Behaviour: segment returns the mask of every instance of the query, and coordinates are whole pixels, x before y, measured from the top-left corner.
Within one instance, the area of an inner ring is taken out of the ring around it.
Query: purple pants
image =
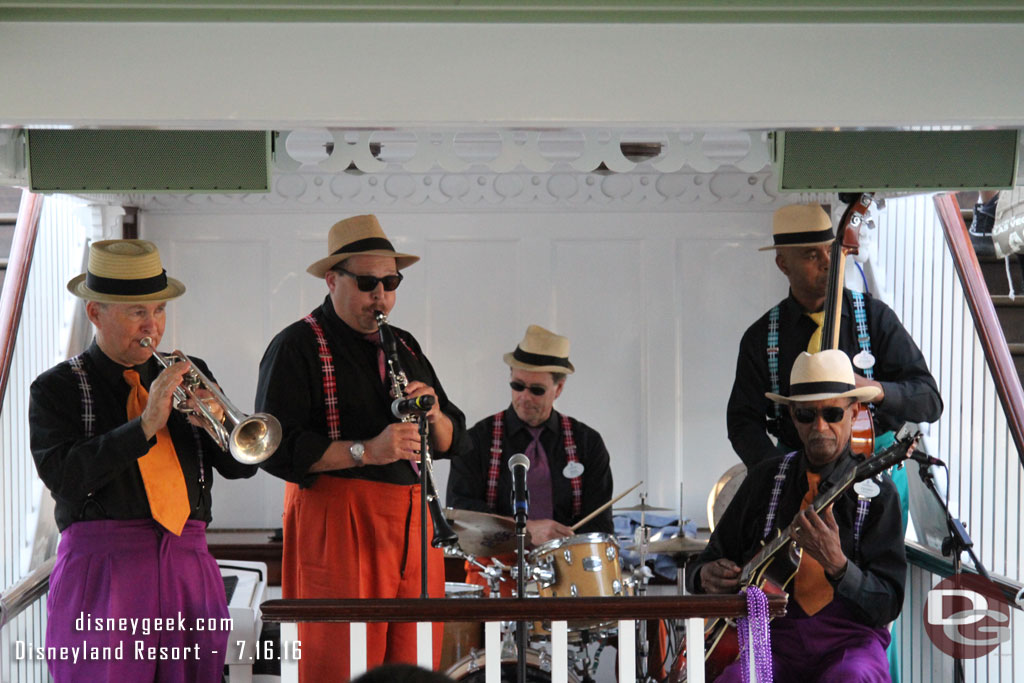
[[[886,648],[890,640],[890,633],[885,628],[871,628],[851,619],[849,611],[837,599],[813,616],[807,616],[792,599],[788,607],[789,615],[771,622],[770,629],[774,682],[779,683],[885,683],[891,682]],[[737,683],[741,681],[741,660],[725,669],[715,683]]]
[[[165,532],[153,520],[105,521],[76,522],[62,532],[47,600],[48,618],[46,642],[49,671],[57,683],[68,681],[120,681],[174,683],[221,681],[230,631],[224,588],[219,568],[206,547],[205,523],[189,520],[180,537]]]

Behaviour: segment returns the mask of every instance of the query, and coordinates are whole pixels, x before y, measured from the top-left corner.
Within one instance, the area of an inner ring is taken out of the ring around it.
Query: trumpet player
[[[418,261],[418,257],[396,252],[374,215],[345,218],[329,229],[327,256],[314,262],[306,271],[325,282],[328,292],[322,304],[303,319],[288,326],[272,340],[261,361],[257,391],[257,409],[277,416],[284,434],[278,451],[260,466],[285,481],[283,595],[287,598],[415,598],[421,591],[419,476],[415,464],[421,447],[417,423],[397,421],[393,414],[393,359],[387,358],[379,334],[378,315],[391,313],[404,268]],[[391,327],[396,338],[395,353],[408,378],[404,398],[433,397],[434,403],[426,414],[432,455],[440,458],[456,452],[465,430],[465,416],[448,399],[432,367],[411,334]],[[349,630],[346,624],[299,623],[300,676],[304,681],[347,680],[349,669]],[[370,668],[385,662],[416,662],[416,624],[368,624],[366,663]],[[444,597],[443,554],[431,547],[428,560],[429,596]],[[434,624],[434,667],[439,663],[442,624]]]
[[[50,672],[56,682],[114,680],[149,681],[221,681],[230,627],[223,583],[217,564],[206,548],[205,527],[211,520],[213,469],[227,478],[253,477],[258,468],[240,463],[218,447],[194,419],[172,409],[172,395],[191,365],[185,361],[163,368],[152,355],[165,330],[167,302],[184,294],[183,283],[166,276],[156,246],[143,240],[107,240],[90,245],[87,271],[68,282],[70,292],[86,301],[85,310],[96,331],[94,341],[84,353],[43,373],[31,385],[29,415],[32,452],[39,475],[55,499],[55,517],[61,536],[47,600],[48,618],[46,642]],[[186,627],[167,630],[122,628],[120,624],[149,623],[166,618]],[[218,626],[212,630],[196,630],[195,624]],[[209,369],[198,359],[193,360],[206,374]],[[198,390],[194,397],[203,398],[208,392]],[[149,337],[149,347],[139,343]]]

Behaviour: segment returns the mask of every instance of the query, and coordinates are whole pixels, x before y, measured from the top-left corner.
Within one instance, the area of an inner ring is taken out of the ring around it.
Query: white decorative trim
[[[698,132],[674,130],[650,130],[640,131],[585,129],[567,129],[551,131],[500,129],[472,131],[305,129],[280,133],[275,150],[275,170],[282,172],[305,170],[336,172],[355,169],[368,173],[392,172],[425,173],[436,171],[462,173],[474,171],[501,173],[524,171],[543,173],[555,171],[591,172],[602,166],[613,172],[624,173],[637,170],[647,163],[657,172],[672,173],[687,169],[702,173],[712,173],[727,167],[750,173],[762,171],[770,162],[767,134],[759,131],[724,131]],[[626,156],[630,144],[661,148],[655,157],[647,159],[631,159]]]
[[[334,174],[293,172],[273,177],[271,192],[264,194],[199,194],[187,195],[169,194],[107,195],[107,199],[131,204],[149,212],[182,213],[213,213],[244,210],[275,211],[317,210],[336,211],[392,210],[437,212],[454,211],[682,211],[691,207],[735,209],[745,207],[761,209],[776,202],[771,172],[747,173],[735,171],[712,174],[639,172],[627,173],[396,173],[368,174],[344,172]]]

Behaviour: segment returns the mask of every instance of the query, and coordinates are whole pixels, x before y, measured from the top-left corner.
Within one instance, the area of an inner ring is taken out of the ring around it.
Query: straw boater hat
[[[759,248],[759,252],[780,247],[793,247],[814,246],[832,243],[835,238],[830,217],[819,204],[797,204],[782,207],[775,212],[773,218],[773,245]]]
[[[537,325],[529,325],[523,339],[516,348],[514,352],[504,354],[503,359],[505,363],[511,367],[530,371],[572,374],[575,369],[568,359],[570,343],[568,338],[556,334]]]
[[[418,261],[419,257],[407,254],[397,253],[385,234],[375,215],[361,215],[345,219],[333,225],[328,236],[328,256],[315,262],[307,268],[307,272],[321,279],[336,264],[350,257],[358,255],[387,256],[396,258],[396,268],[400,270]]]
[[[157,247],[151,242],[143,240],[104,240],[90,244],[87,271],[68,281],[67,289],[76,296],[85,300],[106,303],[131,303],[167,301],[181,296],[185,291],[185,286],[179,281],[166,276]]]
[[[853,368],[849,358],[844,351],[832,349],[812,354],[803,351],[795,360],[790,377],[790,393],[789,397],[769,392],[764,395],[776,403],[787,404],[848,397],[867,403],[878,396],[880,389],[868,386],[856,388]]]

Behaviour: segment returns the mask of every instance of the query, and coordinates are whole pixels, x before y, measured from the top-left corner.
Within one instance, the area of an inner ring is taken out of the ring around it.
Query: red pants
[[[308,490],[289,482],[286,486],[284,510],[284,550],[282,574],[283,598],[419,598],[421,573],[419,486],[404,486],[322,475]],[[313,683],[324,681],[349,681],[349,624],[317,623],[298,623],[302,657],[299,661],[300,679]],[[367,628],[367,669],[389,662],[416,663],[416,623],[368,623]],[[444,597],[444,574],[443,553],[431,547],[428,552],[429,597]],[[435,670],[439,663],[444,624],[433,624],[433,658]],[[428,540],[433,534],[428,527]]]

